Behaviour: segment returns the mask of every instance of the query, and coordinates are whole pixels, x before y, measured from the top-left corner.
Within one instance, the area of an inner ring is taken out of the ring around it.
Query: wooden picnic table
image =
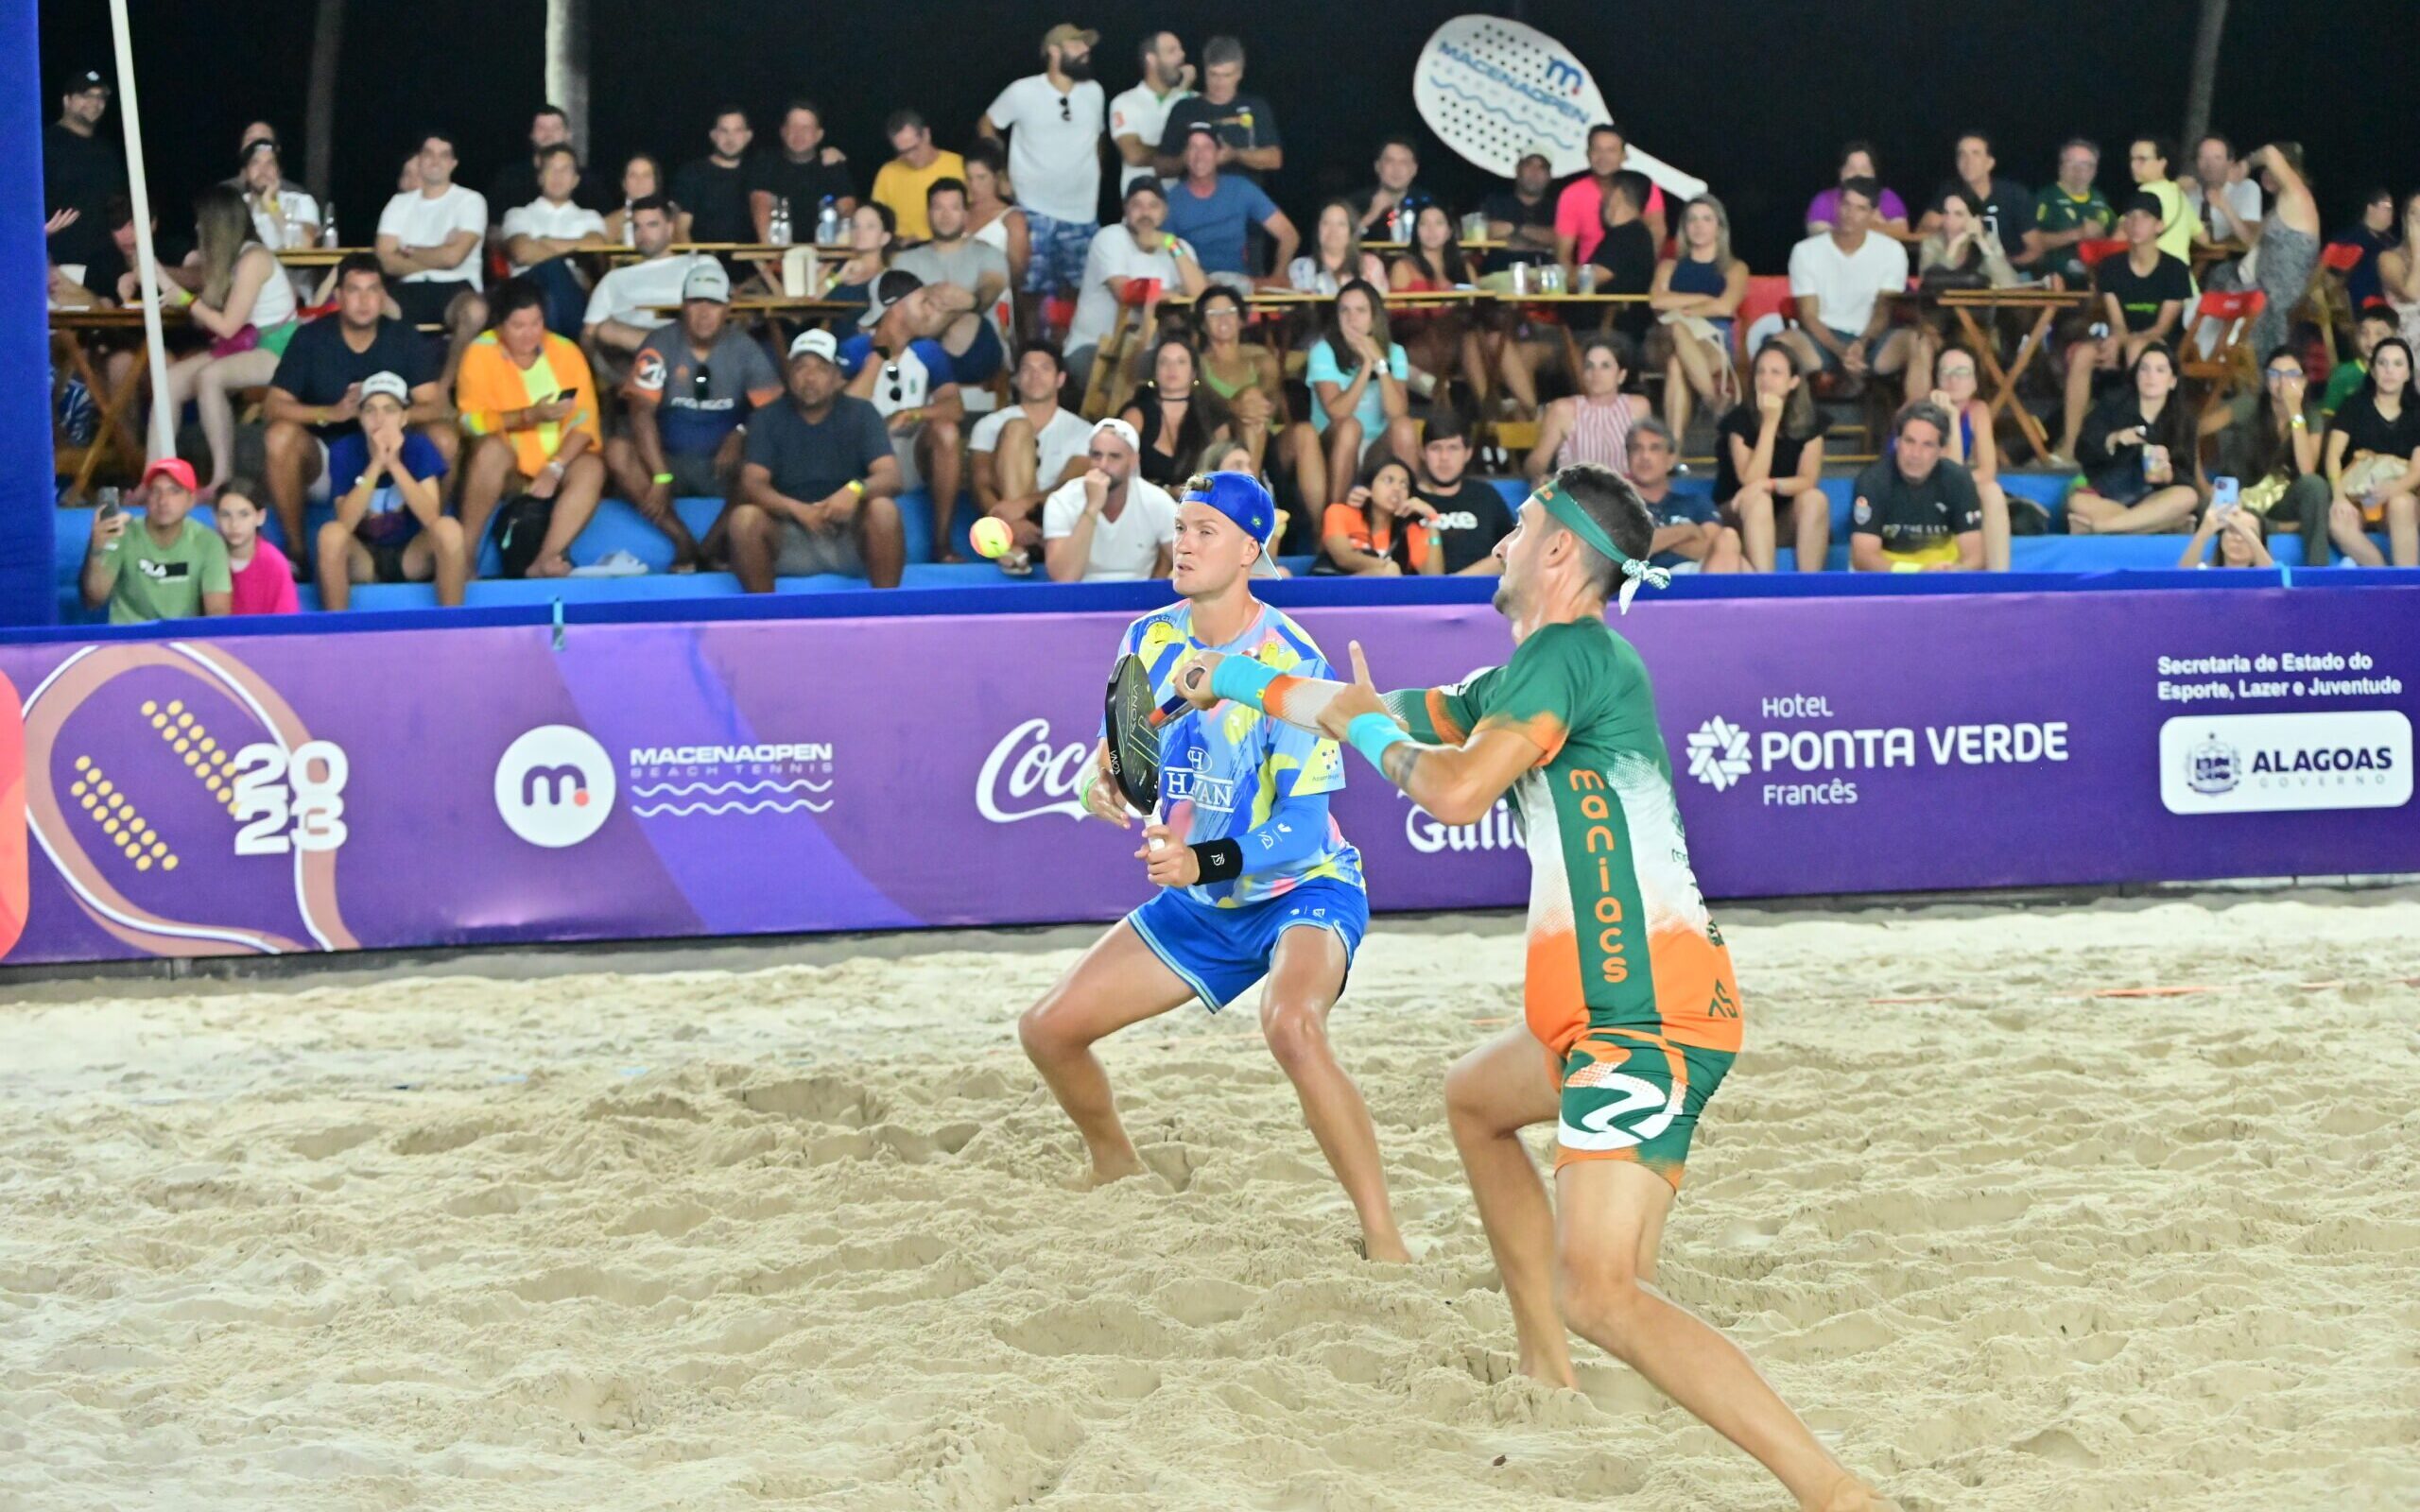
[[[83,447],[63,502],[82,500],[104,461],[115,451],[130,472],[140,472],[146,448],[130,421],[131,400],[148,377],[145,364],[130,367],[124,381],[112,388],[106,376],[107,361],[95,361],[94,348],[98,339],[119,333],[132,334],[139,342],[145,328],[144,311],[139,305],[50,310],[49,332],[54,363],[83,383],[101,411],[93,442]],[[172,336],[191,330],[190,318],[182,307],[162,309],[163,325]]]
[[[1930,293],[1915,290],[1888,296],[1915,305],[1927,304],[1952,313],[1978,362],[1982,394],[1993,421],[2008,409],[2038,457],[2050,455],[2049,440],[2040,421],[2018,399],[2017,384],[2045,343],[2052,323],[2060,311],[2088,307],[2099,296],[2091,291],[2055,289],[2041,285],[2022,285],[2006,288],[1955,289]],[[2011,361],[2003,367],[1998,355],[1998,345],[1979,318],[1979,312],[1994,317],[2011,311],[2034,315]]]
[[[289,267],[318,267],[332,266],[352,254],[374,255],[374,248],[337,248],[311,246],[277,249],[275,255],[282,264]]]

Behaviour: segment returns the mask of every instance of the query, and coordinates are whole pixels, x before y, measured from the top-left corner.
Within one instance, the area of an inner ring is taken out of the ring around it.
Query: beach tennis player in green
[[[1200,709],[1231,701],[1345,741],[1443,824],[1475,824],[1509,791],[1519,806],[1531,863],[1523,1026],[1499,1035],[1458,1060],[1446,1079],[1449,1119],[1515,1322],[1522,1371],[1563,1385],[1574,1383],[1565,1327],[1613,1353],[1772,1470],[1805,1508],[1846,1512],[1891,1506],[1829,1453],[1737,1347],[1652,1286],[1662,1235],[1699,1115],[1739,1051],[1743,1017],[1730,958],[1690,868],[1649,677],[1638,651],[1607,622],[1607,607],[1667,576],[1647,564],[1653,521],[1631,484],[1600,466],[1564,467],[1523,503],[1514,531],[1495,548],[1504,569],[1494,605],[1511,623],[1512,659],[1458,685],[1380,695],[1355,643],[1352,684],[1286,675],[1241,658],[1201,653],[1177,687]],[[1558,1124],[1554,1204],[1518,1138],[1524,1127]]]

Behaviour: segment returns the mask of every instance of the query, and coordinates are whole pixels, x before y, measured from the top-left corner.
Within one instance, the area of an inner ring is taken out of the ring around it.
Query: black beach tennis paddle
[[[1182,695],[1174,695],[1164,703],[1155,702],[1150,671],[1142,657],[1130,653],[1121,655],[1113,668],[1105,694],[1105,723],[1110,773],[1129,805],[1144,816],[1155,816],[1160,796],[1160,730],[1167,721],[1188,706]]]

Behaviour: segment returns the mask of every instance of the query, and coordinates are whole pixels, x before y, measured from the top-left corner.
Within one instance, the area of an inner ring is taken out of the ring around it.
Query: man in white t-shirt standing
[[[458,161],[454,141],[442,131],[425,134],[414,161],[420,188],[396,194],[383,209],[376,231],[375,251],[404,321],[415,325],[443,324],[451,336],[445,382],[449,388],[463,346],[487,324],[487,307],[479,293],[488,212],[484,196],[453,182]]]
[[[1830,230],[1798,243],[1790,257],[1789,277],[1798,323],[1781,336],[1794,351],[1805,372],[1840,371],[1856,380],[1896,372],[1906,367],[1915,340],[1912,327],[1890,333],[1893,306],[1883,296],[1906,291],[1909,274],[1907,250],[1899,242],[1872,229],[1880,190],[1876,180],[1858,176],[1841,182],[1837,221]]]
[[[1020,347],[1011,380],[1015,402],[982,419],[973,429],[969,440],[972,484],[978,510],[1010,525],[1016,545],[1028,555],[1041,542],[1040,511],[1048,495],[1087,471],[1091,426],[1060,404],[1065,377],[1059,352],[1047,343],[1036,341]]]
[[[581,336],[595,365],[601,363],[598,378],[610,386],[628,374],[628,358],[667,318],[663,312],[682,305],[687,274],[702,254],[672,253],[669,249],[676,229],[671,202],[660,194],[634,200],[631,211],[632,238],[642,260],[616,266],[597,282],[587,305]]]
[[[1171,109],[1179,100],[1194,97],[1195,66],[1186,60],[1184,45],[1174,32],[1163,30],[1147,34],[1140,46],[1141,82],[1110,100],[1109,130],[1124,163],[1121,175],[1120,193],[1137,180],[1156,175],[1156,151]]]
[[[1088,452],[1090,471],[1054,491],[1045,504],[1043,530],[1047,575],[1053,582],[1136,580],[1167,576],[1170,567],[1176,523],[1176,504],[1169,494],[1137,474],[1140,442],[1134,428],[1120,419],[1107,418],[1093,426]]]
[[[1158,180],[1146,177],[1127,186],[1121,223],[1100,229],[1090,244],[1079,285],[1077,308],[1068,332],[1065,366],[1080,389],[1086,383],[1099,344],[1111,333],[1130,282],[1136,279],[1158,281],[1163,290],[1181,289],[1189,298],[1198,298],[1209,284],[1191,245],[1163,230],[1167,209],[1167,192]]]
[[[1081,276],[1086,251],[1098,224],[1099,142],[1106,117],[1105,94],[1092,75],[1091,52],[1098,33],[1063,23],[1046,32],[1042,49],[1046,70],[1012,82],[994,99],[976,127],[978,134],[996,139],[1009,132],[1010,174],[1029,228],[1031,249],[1026,288],[1035,294],[1075,289]]]

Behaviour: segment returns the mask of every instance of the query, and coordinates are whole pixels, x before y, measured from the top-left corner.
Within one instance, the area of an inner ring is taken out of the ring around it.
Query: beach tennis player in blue
[[[1340,745],[1234,703],[1185,711],[1161,727],[1161,814],[1147,817],[1136,856],[1160,892],[1098,939],[1018,1022],[1022,1043],[1085,1142],[1096,1184],[1146,1170],[1122,1124],[1093,1044],[1119,1029],[1198,1000],[1215,1012],[1266,978],[1259,1017],[1267,1044],[1297,1090],[1307,1123],[1359,1216],[1364,1252],[1372,1260],[1409,1260],[1392,1213],[1367,1105],[1332,1053],[1325,1027],[1369,919],[1359,858],[1329,813],[1329,799],[1344,782]],[[1291,619],[1253,596],[1250,574],[1274,528],[1275,509],[1265,488],[1246,473],[1219,472],[1193,479],[1180,504],[1170,581],[1182,602],[1135,620],[1119,648],[1143,660],[1161,703],[1173,696],[1175,676],[1198,651],[1215,650],[1303,677],[1331,677],[1320,649]],[[1086,812],[1126,829],[1133,820],[1109,770],[1104,740],[1086,777]]]

